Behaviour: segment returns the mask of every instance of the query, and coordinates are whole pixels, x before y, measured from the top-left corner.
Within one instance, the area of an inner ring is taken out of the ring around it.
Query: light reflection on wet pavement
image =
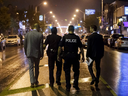
[[[7,87],[10,83],[16,79],[17,77],[18,76],[24,71],[28,69],[28,64],[23,51],[23,46],[7,46],[9,47],[5,47],[7,48],[3,51],[0,50],[0,93],[2,89],[3,91],[3,88]]]
[[[128,50],[124,51],[114,50],[107,47],[105,47],[105,55],[102,60],[101,67],[101,69],[102,67],[101,72],[102,70],[101,75],[107,82],[116,93],[119,96],[128,96],[128,52],[127,54]]]
[[[128,96],[128,74],[128,50],[124,51],[125,50],[121,51],[117,50],[109,48],[110,47],[105,46],[105,54],[101,62],[101,75],[110,86],[116,93],[119,96]],[[18,73],[21,73],[28,68],[28,65],[26,57],[24,53],[24,51],[23,46],[15,46],[11,47],[6,47],[6,50],[2,52],[1,50],[0,53],[0,87],[0,91],[12,81],[18,76]],[[47,63],[46,62],[46,66],[43,67],[47,67]],[[96,95],[99,96],[101,95]],[[85,50],[86,52],[86,49]]]

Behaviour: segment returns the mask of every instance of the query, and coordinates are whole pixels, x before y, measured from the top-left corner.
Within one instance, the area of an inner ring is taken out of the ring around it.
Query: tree
[[[3,1],[1,0],[0,1],[0,32],[5,33],[5,29],[6,31],[10,26],[10,15],[8,13],[8,8],[3,5]]]
[[[40,28],[42,29],[41,32],[42,33],[46,30],[47,26],[45,26],[44,21],[39,21]]]
[[[10,27],[12,29],[12,33],[13,32],[16,34],[19,32],[17,31],[19,27],[19,26],[15,19],[13,18],[11,18],[11,22]]]
[[[87,16],[84,23],[84,27],[87,28],[87,32],[89,32],[91,24],[92,25],[96,25],[99,31],[99,23],[98,16],[99,18],[99,13],[95,13],[95,14]]]

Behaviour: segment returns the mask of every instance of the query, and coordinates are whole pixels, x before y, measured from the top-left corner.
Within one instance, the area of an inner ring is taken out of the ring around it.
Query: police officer
[[[70,25],[68,29],[69,33],[69,34],[64,35],[62,40],[61,40],[58,50],[57,60],[58,59],[59,61],[61,52],[61,47],[65,46],[64,47],[64,62],[65,60],[64,64],[64,68],[66,80],[66,90],[69,91],[70,91],[71,84],[70,83],[70,73],[71,65],[73,65],[74,77],[74,81],[73,86],[76,90],[80,90],[78,86],[79,72],[79,66],[80,68],[78,57],[78,47],[80,47],[82,55],[82,59],[84,62],[84,52],[82,46],[82,44],[79,37],[78,36],[74,34],[74,26]]]
[[[46,47],[46,45],[49,45],[48,48],[47,52],[48,58],[49,74],[49,76],[50,84],[49,84],[52,88],[54,83],[54,78],[53,74],[54,72],[53,73],[54,67],[54,63],[56,62],[57,69],[56,76],[56,81],[57,85],[61,85],[60,80],[61,73],[62,67],[62,60],[58,61],[57,60],[57,54],[59,43],[61,39],[61,36],[58,36],[57,33],[57,28],[55,27],[54,26],[51,30],[52,34],[47,36],[46,40],[45,41],[44,47]]]

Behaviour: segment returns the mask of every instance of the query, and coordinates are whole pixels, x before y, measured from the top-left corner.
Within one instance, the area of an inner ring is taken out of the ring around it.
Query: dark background
[[[80,11],[80,13],[76,13],[75,11],[77,8],[83,11],[83,13],[85,9],[96,9],[96,11],[100,12],[101,10],[101,0],[4,0],[4,1],[6,5],[11,4],[17,6],[18,9],[22,9],[24,8],[28,9],[28,6],[31,5],[35,6],[39,5],[40,6],[40,10],[41,14],[44,14],[50,11],[54,11],[53,12],[55,15],[57,19],[61,26],[62,25],[67,25],[75,13],[76,14],[80,17],[80,18],[84,16],[83,15]],[[115,0],[104,0],[104,3],[111,3]],[[46,1],[49,3],[47,4],[49,5],[45,6],[42,4],[40,4],[44,1]],[[47,13],[46,18],[50,17]],[[69,21],[65,21],[66,18]]]

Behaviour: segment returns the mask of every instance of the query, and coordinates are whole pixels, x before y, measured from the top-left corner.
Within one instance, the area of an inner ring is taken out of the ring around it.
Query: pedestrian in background
[[[90,57],[94,62],[95,60],[96,68],[96,76],[94,75],[92,67],[93,65],[93,61],[88,67],[88,68],[92,78],[92,80],[90,84],[91,85],[93,85],[95,82],[95,86],[97,90],[99,90],[98,86],[100,74],[100,69],[101,71],[100,67],[100,63],[102,56],[103,58],[104,52],[104,45],[102,35],[98,34],[97,31],[97,26],[96,25],[92,25],[90,28],[90,32],[92,32],[92,33],[88,38],[87,45],[88,43],[87,47],[87,51],[86,56],[88,61],[88,57]]]
[[[84,60],[84,52],[82,46],[82,44],[79,37],[78,36],[74,34],[74,26],[70,25],[68,29],[69,33],[70,34],[65,34],[63,37],[63,38],[60,43],[58,51],[58,57],[57,55],[58,60],[60,59],[61,49],[63,46],[64,48],[64,62],[65,60],[64,64],[64,68],[66,80],[66,90],[69,91],[70,91],[71,86],[70,81],[70,75],[71,65],[73,65],[74,77],[74,81],[73,86],[76,90],[80,90],[80,88],[78,86],[79,74],[79,70],[80,66],[79,63],[78,48],[81,48],[82,58],[83,62]]]
[[[19,36],[20,40],[20,45],[22,45],[22,41],[23,37],[20,32]]]
[[[40,28],[38,24],[36,23],[34,26],[34,27],[33,31],[28,32],[25,36],[24,45],[24,47],[25,53],[28,59],[29,67],[29,71],[31,86],[33,89],[34,85],[38,86],[39,81],[38,83],[39,68],[39,63],[41,58],[42,59],[44,54],[43,51],[43,36],[39,31]],[[34,63],[35,65],[35,73],[34,75],[33,69]]]
[[[58,36],[57,33],[57,28],[55,27],[54,26],[51,30],[52,34],[47,36],[47,37],[44,44],[44,48],[48,45],[47,53],[48,59],[49,72],[49,76],[50,86],[53,87],[54,81],[54,75],[53,77],[54,73],[54,67],[56,61],[57,70],[56,75],[56,81],[57,85],[61,85],[60,80],[61,73],[62,69],[62,60],[58,61],[57,60],[57,54],[59,43],[61,39],[61,36]]]

